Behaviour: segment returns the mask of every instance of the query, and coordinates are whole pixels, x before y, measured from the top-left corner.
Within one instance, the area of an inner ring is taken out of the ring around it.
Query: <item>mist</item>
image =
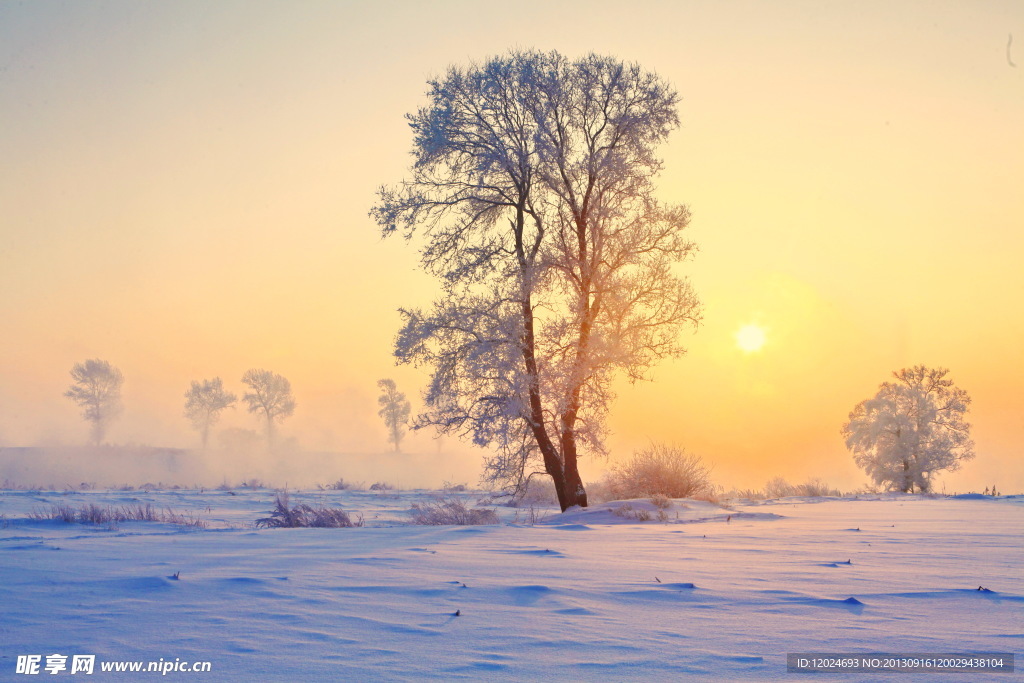
[[[433,453],[349,453],[279,449],[272,452],[225,450],[204,453],[196,450],[142,446],[50,446],[46,447],[0,447],[0,484],[5,488],[40,488],[50,490],[93,488],[234,488],[247,487],[304,488],[331,487],[340,480],[362,489],[380,482],[394,489],[440,489],[445,483],[474,485],[479,476],[472,460],[464,454],[448,451]]]
[[[184,379],[176,386],[166,379],[157,389],[141,386],[131,368],[126,368],[122,411],[108,423],[106,440],[100,445],[88,445],[89,425],[75,405],[61,395],[72,380],[57,373],[45,394],[38,386],[17,400],[5,394],[0,402],[0,480],[16,487],[77,488],[83,484],[99,487],[158,485],[193,487],[237,486],[246,481],[277,487],[323,487],[341,479],[357,485],[384,482],[399,488],[439,488],[446,482],[474,485],[479,481],[481,454],[453,437],[438,436],[433,430],[408,431],[397,454],[387,440],[387,430],[377,411],[376,388],[368,375],[366,388],[347,385],[340,388],[294,386],[298,406],[294,415],[278,423],[273,445],[268,447],[264,422],[240,403],[226,410],[211,431],[206,449],[201,448],[200,437],[183,414],[184,393],[191,378]],[[225,377],[225,385],[240,396],[244,386]],[[417,386],[406,381],[411,399],[416,402]]]

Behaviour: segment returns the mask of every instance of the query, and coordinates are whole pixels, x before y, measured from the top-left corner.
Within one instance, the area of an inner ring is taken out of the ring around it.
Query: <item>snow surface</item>
[[[366,527],[349,529],[254,529],[251,523],[271,510],[273,490],[0,492],[0,680],[33,680],[15,673],[17,655],[96,654],[96,674],[71,678],[132,680],[130,673],[100,673],[99,662],[117,660],[210,661],[211,673],[170,673],[165,678],[209,681],[416,680],[805,680],[814,674],[786,674],[786,652],[891,653],[1015,652],[1021,668],[1024,639],[1024,497],[932,498],[891,494],[853,499],[790,499],[732,504],[729,509],[700,501],[676,500],[660,523],[650,501],[622,501],[566,511],[497,509],[503,523],[484,527],[426,527],[409,525],[409,508],[433,492],[291,492],[291,502],[321,502],[364,515]],[[200,530],[160,523],[128,522],[111,527],[33,520],[28,513],[58,503],[149,504],[196,514],[210,523]],[[929,680],[930,674],[873,674],[868,680]],[[1018,674],[971,674],[970,681],[1022,680]],[[644,523],[615,511],[627,505],[655,517]],[[484,494],[460,493],[470,504]]]

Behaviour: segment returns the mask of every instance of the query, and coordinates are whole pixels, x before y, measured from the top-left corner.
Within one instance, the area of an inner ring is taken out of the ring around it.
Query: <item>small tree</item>
[[[210,428],[219,420],[219,414],[223,409],[233,406],[237,399],[236,395],[224,390],[221,379],[218,377],[211,380],[197,381],[192,381],[190,389],[186,392],[185,415],[192,423],[195,429],[200,432],[203,450],[207,447],[208,437]]]
[[[252,390],[243,395],[243,399],[247,404],[249,412],[259,414],[265,419],[268,444],[273,445],[275,433],[275,422],[280,421],[293,414],[296,404],[291,392],[290,382],[281,375],[263,369],[250,369],[243,376],[241,381]]]
[[[121,412],[121,387],[123,383],[123,374],[106,360],[92,359],[75,365],[70,373],[75,383],[63,394],[82,408],[82,415],[91,425],[91,443],[98,445],[102,443],[109,422]]]
[[[378,397],[378,402],[381,407],[377,414],[383,418],[388,431],[388,441],[394,445],[395,452],[400,452],[400,443],[406,432],[405,427],[408,421],[411,410],[410,404],[404,393],[398,391],[393,379],[382,379],[377,382],[378,387],[382,389],[382,394]]]
[[[946,378],[948,369],[929,369],[922,365],[892,373],[897,381],[883,383],[874,397],[859,403],[849,415],[849,422],[841,428],[847,448],[851,451],[857,464],[867,472],[877,484],[905,492],[930,491],[933,473],[944,470],[957,471],[963,461],[974,457],[973,443],[970,437],[970,424],[963,419],[969,408],[970,398],[965,391],[954,386],[952,381]]]

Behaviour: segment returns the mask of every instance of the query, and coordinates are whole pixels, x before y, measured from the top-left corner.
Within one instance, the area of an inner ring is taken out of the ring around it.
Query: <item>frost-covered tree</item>
[[[970,437],[970,424],[965,421],[971,399],[965,391],[954,386],[945,368],[929,369],[923,365],[892,373],[896,381],[883,383],[874,397],[862,402],[855,407],[842,431],[847,447],[853,454],[855,460],[877,484],[902,492],[930,491],[932,475],[943,470],[958,470],[963,460],[974,458],[973,443]]]
[[[195,429],[200,432],[203,449],[206,449],[210,429],[219,419],[219,415],[223,409],[233,406],[237,399],[236,395],[223,389],[222,379],[218,377],[211,380],[192,381],[190,388],[186,393],[185,415],[192,423]]]
[[[588,504],[577,463],[582,455],[604,453],[603,436],[613,377],[620,372],[632,381],[643,378],[656,360],[682,354],[679,333],[699,320],[699,303],[688,283],[674,270],[696,247],[681,235],[690,218],[685,206],[664,206],[654,196],[653,179],[662,166],[653,151],[678,124],[676,91],[654,74],[609,57],[591,55],[572,61],[555,52],[514,51],[464,69],[453,67],[442,77],[429,82],[427,105],[408,117],[414,133],[412,178],[382,191],[372,214],[386,234],[423,235],[422,265],[442,282],[443,293],[430,310],[405,309],[395,352],[400,362],[434,367],[423,411],[412,425],[463,435],[493,450],[484,475],[491,483],[515,490],[524,484],[526,471],[536,462],[552,477],[562,508]]]
[[[121,399],[121,389],[124,379],[122,373],[107,361],[96,359],[91,359],[81,363],[75,364],[70,372],[75,383],[63,394],[82,408],[82,415],[91,425],[90,441],[97,446],[103,442],[109,422],[120,413],[122,408]]]
[[[266,423],[266,434],[269,445],[273,445],[275,434],[275,423],[293,414],[296,404],[292,395],[290,382],[281,375],[263,369],[249,369],[243,376],[241,381],[251,389],[243,395],[243,400],[247,405],[249,412],[261,415]]]
[[[383,418],[388,431],[388,442],[392,443],[396,452],[400,452],[400,444],[406,432],[405,427],[408,422],[411,411],[411,406],[404,393],[398,391],[395,381],[391,379],[381,379],[376,383],[382,392],[378,399],[380,409],[377,414]]]

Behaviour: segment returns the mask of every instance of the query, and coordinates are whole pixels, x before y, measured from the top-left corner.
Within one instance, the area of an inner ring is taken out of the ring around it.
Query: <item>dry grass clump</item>
[[[333,490],[337,491],[352,490],[361,490],[365,487],[362,485],[358,485],[343,478],[338,478],[335,482],[324,485],[319,485],[320,490]]]
[[[613,468],[606,478],[607,494],[613,499],[627,499],[642,498],[660,494],[668,498],[693,498],[714,494],[714,487],[710,480],[710,468],[704,464],[700,457],[674,445],[654,443],[646,449],[636,452],[630,461]]]
[[[659,493],[654,495],[650,498],[650,502],[657,508],[660,510],[667,510],[673,506],[673,501],[668,496]]]
[[[711,488],[713,489],[689,496],[691,500],[707,502],[722,507],[729,507],[724,504],[718,488]]]
[[[655,519],[660,522],[667,522],[671,519],[667,512],[668,507],[661,507],[655,503],[657,509],[656,514],[644,508],[635,508],[629,503],[624,503],[612,510],[613,515],[626,519],[630,519],[645,522]],[[669,508],[671,505],[671,501],[669,501]],[[675,518],[678,519],[678,513]]]
[[[763,491],[751,489],[734,489],[725,494],[725,498],[732,499],[760,500],[765,498]]]
[[[793,485],[781,477],[777,477],[766,483],[764,493],[766,498],[777,498],[793,496],[806,496],[810,497],[821,496],[841,496],[841,492],[828,486],[825,482],[819,479],[811,479],[804,483]]]
[[[280,493],[275,496],[275,508],[269,517],[256,520],[256,526],[262,528],[295,528],[304,527],[327,528],[350,528],[363,526],[363,521],[361,516],[354,520],[342,508],[329,508],[322,505],[315,507],[302,503],[290,508],[288,493]]]
[[[766,482],[763,490],[743,489],[730,491],[725,497],[731,499],[765,500],[796,496],[809,497],[840,497],[844,495],[840,490],[833,488],[821,479],[813,478],[801,484],[792,484],[782,477],[776,477]],[[877,492],[865,490],[870,493]]]
[[[499,524],[499,519],[494,510],[483,508],[467,508],[464,502],[453,496],[449,496],[424,503],[413,503],[411,510],[413,523],[419,525],[480,525]]]
[[[641,522],[651,520],[651,512],[642,508],[638,509],[634,509],[632,505],[624,503],[612,511],[614,515],[626,519],[634,519]]]
[[[57,520],[67,523],[96,524],[113,524],[130,521],[160,522],[205,529],[208,523],[190,513],[182,514],[176,513],[169,509],[161,510],[148,503],[144,504],[140,503],[117,506],[110,505],[106,506],[89,503],[76,508],[65,503],[51,505],[49,510],[34,509],[29,515],[29,519],[42,520]]]
[[[804,483],[798,485],[799,495],[808,496],[841,497],[842,495],[841,491],[830,487],[827,483],[820,479],[811,479]]]

